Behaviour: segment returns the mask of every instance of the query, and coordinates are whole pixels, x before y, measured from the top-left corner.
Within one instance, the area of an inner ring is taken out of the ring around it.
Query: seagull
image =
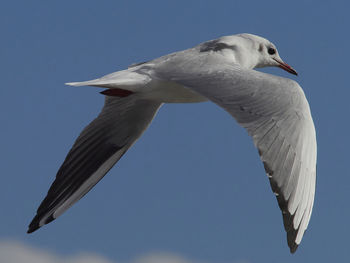
[[[88,81],[65,83],[71,86],[93,86],[105,89],[101,92],[105,97],[105,103],[101,112],[79,135],[60,168],[45,198],[40,205],[35,216],[30,224],[27,232],[31,233],[60,216],[98,183],[145,131],[161,106],[165,103],[190,103],[212,101],[230,114],[250,134],[257,149],[282,214],[288,244],[291,254],[295,252],[301,241],[310,219],[315,195],[317,149],[315,129],[308,102],[301,87],[293,80],[256,71],[254,68],[270,67],[279,67],[292,74],[297,75],[296,71],[281,59],[275,45],[266,39],[252,34],[245,33],[223,37],[205,42],[186,50],[177,52],[149,61],[131,65],[127,69],[106,75],[100,78]]]

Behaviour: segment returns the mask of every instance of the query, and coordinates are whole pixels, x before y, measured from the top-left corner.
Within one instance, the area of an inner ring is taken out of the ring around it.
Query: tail
[[[132,91],[135,91],[139,87],[145,85],[151,80],[149,76],[133,71],[129,70],[124,70],[109,74],[97,79],[87,81],[79,82],[69,82],[64,84],[71,86],[92,86],[106,88],[120,88]]]

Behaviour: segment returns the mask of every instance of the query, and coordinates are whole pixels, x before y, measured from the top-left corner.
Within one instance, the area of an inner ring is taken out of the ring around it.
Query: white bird
[[[202,43],[192,48],[164,56],[151,61],[132,65],[128,68],[90,81],[65,83],[72,86],[81,86],[85,85],[108,88],[100,93],[105,94],[105,104],[100,114],[80,134],[59,170],[55,180],[29,226],[28,234],[57,218],[88,192],[112,167],[142,134],[149,125],[160,107],[164,103],[190,103],[210,100],[224,109],[235,118],[237,122],[247,130],[257,148],[282,213],[288,244],[292,253],[296,251],[310,220],[314,199],[316,175],[316,134],[308,103],[300,86],[293,80],[259,72],[252,69],[261,67],[276,66],[296,75],[296,71],[281,59],[274,44],[263,38],[249,33],[223,37]]]

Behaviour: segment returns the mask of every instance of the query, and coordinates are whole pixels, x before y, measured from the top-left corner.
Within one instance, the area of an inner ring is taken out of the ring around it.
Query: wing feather
[[[106,97],[105,105],[98,117],[89,124],[82,132],[77,139],[64,161],[57,174],[55,179],[50,188],[47,195],[39,207],[36,215],[29,226],[28,233],[32,232],[44,225],[54,220],[81,198],[104,176],[138,138],[148,126],[162,103],[149,100],[140,99],[135,94],[124,98],[110,97]]]
[[[223,63],[210,63],[209,58],[198,55],[198,63],[201,67],[192,67],[193,63],[184,63],[176,68],[164,65],[154,70],[157,77],[161,79],[173,81],[186,87],[206,97],[223,108],[235,118],[248,132],[257,148],[269,179],[272,190],[275,194],[282,213],[288,244],[292,253],[295,252],[307,227],[311,214],[314,197],[316,174],[316,134],[308,103],[302,89],[295,81],[251,70],[243,69],[236,65],[230,65]]]

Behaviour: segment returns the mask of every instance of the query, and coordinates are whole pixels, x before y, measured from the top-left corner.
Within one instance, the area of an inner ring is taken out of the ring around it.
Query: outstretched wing
[[[140,136],[150,123],[155,115],[161,104],[158,102],[140,99],[134,94],[123,98],[111,97],[106,96],[104,107],[98,117],[94,120],[85,128],[77,139],[58,172],[54,181],[49,190],[47,195],[39,207],[36,215],[29,226],[28,233],[32,232],[44,225],[52,221],[58,217],[88,192],[112,167]]]
[[[247,130],[259,152],[273,191],[277,197],[278,203],[283,215],[284,226],[287,233],[287,239],[291,252],[295,252],[309,223],[314,199],[316,175],[316,139],[315,130],[308,103],[303,91],[295,81],[251,70],[243,69],[237,66],[206,62],[205,60],[198,63],[198,67],[193,68],[193,63],[184,63],[178,67],[165,66],[157,68],[154,73],[159,78],[181,84],[206,97],[223,108],[229,113]]]

